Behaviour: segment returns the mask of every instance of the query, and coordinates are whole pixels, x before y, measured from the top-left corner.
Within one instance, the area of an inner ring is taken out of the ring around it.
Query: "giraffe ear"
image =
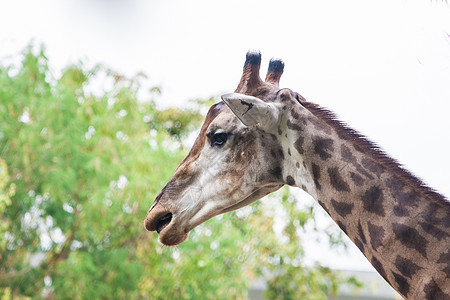
[[[274,104],[265,102],[259,98],[237,93],[230,93],[221,96],[223,100],[240,121],[245,125],[249,127],[258,126],[266,132],[271,132],[275,130],[279,122],[279,113],[278,109]]]

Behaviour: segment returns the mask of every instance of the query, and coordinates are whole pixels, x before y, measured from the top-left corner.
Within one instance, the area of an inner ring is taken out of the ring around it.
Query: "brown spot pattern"
[[[398,287],[398,290],[401,294],[406,296],[409,292],[410,288],[410,286],[407,279],[401,275],[394,272],[392,272],[392,274],[394,277],[395,282],[397,287]]]
[[[438,205],[430,203],[430,204],[427,210],[424,215],[424,218],[430,223],[448,228],[450,227],[450,219],[448,215],[444,215],[438,216],[438,213],[439,209]]]
[[[315,138],[313,141],[313,145],[314,153],[318,155],[322,160],[326,160],[332,157],[332,156],[328,151],[332,152],[334,150],[333,143],[334,143],[332,139],[322,138]]]
[[[353,155],[350,150],[346,145],[342,144],[341,147],[341,155],[344,161],[348,162],[352,162],[356,161],[356,159]]]
[[[295,149],[299,152],[297,153],[304,154],[303,144],[304,142],[304,138],[301,136],[299,136],[297,140],[294,143],[294,145]]]
[[[428,241],[422,236],[421,236],[417,230],[411,227],[398,223],[393,223],[393,230],[396,237],[403,245],[410,249],[414,249],[424,256],[425,258],[427,257],[426,253],[426,249],[428,245]]]
[[[331,203],[336,212],[342,217],[344,218],[349,214],[351,214],[353,209],[354,205],[353,203],[349,203],[339,202],[333,199],[331,199]]]
[[[280,179],[282,176],[282,171],[281,167],[278,166],[273,169],[269,170],[269,173],[275,177],[276,179]]]
[[[327,123],[325,122],[324,122],[318,118],[310,116],[307,119],[316,129],[324,132],[328,134],[331,134],[331,129]]]
[[[379,179],[380,176],[383,172],[383,168],[377,163],[372,160],[368,159],[363,159],[361,162],[364,167],[371,172],[376,174]]]
[[[387,280],[387,276],[385,271],[380,261],[374,256],[373,256],[371,260],[371,263],[382,277],[386,280]]]
[[[400,272],[401,272],[403,276],[411,278],[417,271],[421,269],[421,267],[420,267],[412,261],[408,259],[404,258],[398,255],[395,261],[395,265]]]
[[[295,181],[293,177],[289,175],[288,177],[287,175],[286,182],[287,184],[291,186],[295,186]]]
[[[350,172],[350,176],[352,180],[355,184],[357,186],[362,186],[364,182],[364,179],[359,175],[353,172]]]
[[[293,123],[289,120],[287,120],[287,128],[291,129],[292,130],[299,131],[303,131],[303,128],[297,124]]]
[[[356,238],[354,242],[355,242],[355,245],[359,248],[362,253],[364,253],[365,249],[363,244],[360,240]]]
[[[447,278],[450,278],[450,250],[448,250],[447,253],[442,253],[438,261],[437,262],[442,264],[446,264],[446,267],[442,270],[447,274]]]
[[[371,179],[375,178],[369,173],[358,163],[357,159],[353,155],[351,151],[345,144],[341,145],[341,156],[343,160],[344,161],[350,163],[354,166],[359,173],[370,179]],[[363,179],[361,178],[362,179],[358,181],[360,181]]]
[[[419,224],[423,230],[434,237],[440,241],[445,238],[448,238],[450,235],[446,232],[440,229],[432,224],[424,222],[419,222]]]
[[[394,208],[394,214],[399,217],[405,216],[409,215],[409,214],[408,210],[404,207],[400,205],[395,205]]]
[[[298,120],[300,117],[298,113],[294,110],[289,111],[291,112],[291,116],[295,119]]]
[[[321,190],[321,184],[319,182],[319,178],[320,180],[321,174],[320,167],[317,165],[313,163],[312,164],[312,168],[313,178],[315,185],[318,190]]]
[[[358,225],[358,232],[359,236],[364,244],[368,243],[367,242],[366,238],[361,225],[361,223],[359,220]]]
[[[363,205],[366,210],[372,213],[376,214],[380,216],[385,216],[385,213],[383,205],[383,195],[381,190],[379,186],[374,186],[370,188],[369,188],[362,197]]]
[[[271,148],[270,153],[273,158],[276,158],[277,156],[274,150],[272,149]]]
[[[340,230],[344,230],[342,231],[347,234],[346,226],[340,221],[337,221],[337,225],[342,229]]]
[[[450,300],[450,295],[444,293],[436,283],[433,278],[426,286],[425,284],[424,290],[426,297],[427,300]]]
[[[336,189],[338,191],[344,191],[349,192],[350,190],[349,185],[345,181],[340,174],[338,167],[331,167],[333,168],[328,168],[328,173],[330,180],[330,182],[334,189]]]
[[[394,191],[399,191],[403,190],[404,186],[404,185],[401,181],[394,177],[393,177],[386,180],[387,187]]]
[[[279,149],[278,154],[279,154],[279,158],[282,160],[284,160],[285,156],[284,158],[284,154],[282,150],[283,149]]]
[[[418,197],[415,192],[408,192],[404,193],[400,192],[401,193],[397,193],[396,198],[400,205],[405,206],[412,207],[416,206],[418,201],[419,201]]]
[[[329,215],[330,215],[328,207],[325,205],[325,203],[319,200],[318,201],[318,202],[327,213]]]
[[[368,222],[368,229],[370,238],[370,242],[373,249],[376,251],[378,247],[382,245],[382,241],[384,237],[385,231],[382,227],[375,225],[370,222]]]

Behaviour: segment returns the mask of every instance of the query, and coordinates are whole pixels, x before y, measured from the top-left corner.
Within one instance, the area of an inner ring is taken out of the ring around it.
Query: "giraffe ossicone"
[[[280,188],[285,184],[301,188],[315,198],[344,232],[356,245],[385,280],[406,299],[450,299],[450,202],[402,167],[370,141],[338,120],[331,112],[305,100],[302,96],[288,89],[279,89],[279,81],[285,64],[278,60],[271,60],[264,82],[259,76],[261,57],[260,52],[248,52],[240,82],[234,93],[223,95],[222,100],[211,107],[192,149],[176,170],[173,176],[151,206],[144,223],[147,230],[159,232],[160,243],[170,246],[184,242],[193,228],[214,216],[241,208]]]

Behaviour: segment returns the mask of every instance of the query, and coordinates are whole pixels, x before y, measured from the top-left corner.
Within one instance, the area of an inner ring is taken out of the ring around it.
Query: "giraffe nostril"
[[[172,213],[168,213],[162,216],[162,217],[158,219],[156,226],[156,230],[158,234],[171,222],[172,218]]]

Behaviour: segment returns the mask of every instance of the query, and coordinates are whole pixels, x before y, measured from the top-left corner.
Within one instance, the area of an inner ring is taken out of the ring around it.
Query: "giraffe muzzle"
[[[186,240],[188,236],[189,232],[185,227],[180,225],[177,221],[176,215],[169,211],[162,208],[159,212],[154,210],[150,211],[145,220],[144,226],[147,230],[152,232],[155,231],[159,234],[159,240],[163,245],[168,246],[174,246],[179,244]]]

